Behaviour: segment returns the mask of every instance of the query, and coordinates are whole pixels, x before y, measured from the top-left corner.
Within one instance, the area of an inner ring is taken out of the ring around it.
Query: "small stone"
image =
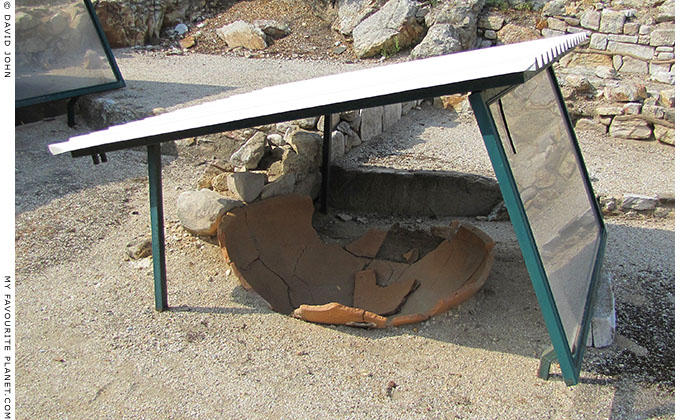
[[[581,131],[590,131],[595,132],[599,134],[605,135],[607,131],[607,127],[604,125],[596,122],[590,119],[582,118],[577,121],[576,126],[576,130]]]
[[[674,108],[675,106],[675,90],[673,89],[667,89],[659,92],[659,100],[660,104],[667,107]]]
[[[675,129],[667,127],[660,125],[654,125],[654,136],[656,140],[666,144],[673,145],[675,146]]]
[[[340,213],[336,216],[341,220],[347,222],[352,220],[353,218],[353,217],[345,213]]]
[[[639,33],[640,23],[638,22],[628,22],[624,24],[623,33],[627,35],[638,35]]]
[[[333,51],[334,54],[339,55],[347,51],[347,47],[343,45],[339,45],[334,48]]]
[[[215,176],[212,180],[211,186],[213,190],[219,192],[223,192],[228,190],[227,184],[227,180],[228,176],[231,173],[227,172],[223,172]]]
[[[180,23],[175,26],[174,31],[178,36],[180,36],[184,34],[189,30],[188,26],[183,23]]]
[[[180,48],[184,49],[188,49],[191,48],[196,45],[196,39],[195,37],[190,35],[183,38],[179,41]]]
[[[276,146],[282,146],[286,144],[287,144],[284,139],[282,135],[277,133],[272,133],[267,136],[267,140],[271,145]]]
[[[602,197],[599,201],[601,210],[604,215],[610,215],[614,213],[617,209],[617,201],[615,198],[611,197]]]
[[[129,259],[134,260],[145,258],[152,255],[152,242],[150,236],[139,236],[126,244],[126,252]]]
[[[621,206],[624,209],[629,209],[641,211],[649,210],[653,210],[659,203],[658,198],[654,197],[647,196],[634,194],[626,194],[623,198]]]

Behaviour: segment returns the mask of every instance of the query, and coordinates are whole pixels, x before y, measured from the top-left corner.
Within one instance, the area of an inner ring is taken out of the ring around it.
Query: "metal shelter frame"
[[[606,239],[605,229],[566,108],[551,65],[586,39],[587,35],[579,33],[569,35],[461,53],[330,76],[268,88],[110,128],[106,130],[72,138],[68,141],[48,146],[53,154],[70,152],[73,157],[92,156],[94,163],[105,162],[107,152],[140,146],[147,146],[154,272],[155,309],[162,312],[168,308],[163,219],[161,161],[160,143],[185,138],[316,116],[324,116],[324,133],[320,211],[327,212],[331,123],[331,114],[341,112],[451,94],[471,92],[470,100],[491,160],[539,302],[553,346],[542,355],[539,375],[547,379],[551,361],[558,360],[566,383],[572,386],[578,382],[592,311],[592,302],[600,274]],[[586,302],[576,343],[569,345],[529,219],[489,107],[492,102],[544,71],[557,93],[558,104],[574,148],[591,208],[598,225],[598,243],[591,276],[588,280]],[[370,84],[360,89],[340,89],[331,87],[354,80]],[[286,92],[300,92],[305,97],[266,103],[265,98],[284,98]],[[432,72],[439,68],[447,68],[445,72]],[[418,76],[425,72],[431,72],[423,79]]]

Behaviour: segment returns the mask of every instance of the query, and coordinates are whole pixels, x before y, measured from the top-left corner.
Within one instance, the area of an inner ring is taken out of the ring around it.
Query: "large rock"
[[[560,16],[566,14],[566,10],[567,0],[551,0],[545,4],[542,10],[542,14],[545,16]]]
[[[305,158],[310,162],[314,162],[316,165],[320,165],[321,155],[321,151],[323,140],[320,134],[306,131],[295,130],[288,133],[286,137],[286,141],[298,155],[300,155]]]
[[[615,117],[612,122],[609,128],[609,133],[612,137],[639,140],[646,140],[650,138],[652,134],[652,131],[647,122],[640,119],[623,119],[620,117]]]
[[[271,20],[257,20],[253,22],[254,26],[261,30],[263,33],[273,39],[281,39],[291,34],[291,30],[288,24]]]
[[[386,131],[390,129],[401,119],[402,113],[402,103],[396,103],[383,106],[382,127],[383,131]]]
[[[598,32],[599,28],[601,19],[601,12],[594,10],[586,10],[582,15],[580,19],[580,25],[584,28],[593,30]]]
[[[360,58],[372,57],[381,54],[393,55],[399,51],[417,42],[423,34],[425,28],[416,21],[417,4],[411,0],[389,0],[381,9],[360,23],[352,32],[354,44],[353,45],[355,54]]]
[[[358,133],[354,131],[350,125],[347,121],[342,121],[337,125],[337,130],[341,132],[345,135],[345,152],[349,151],[353,147],[359,146],[362,142],[360,137]]]
[[[485,4],[485,0],[450,0],[439,2],[425,17],[425,24],[430,28],[437,24],[451,24],[457,31],[459,40],[462,46],[461,50],[466,50],[475,48],[477,39],[477,26],[480,14]]]
[[[297,181],[299,181],[306,177],[310,172],[318,166],[312,159],[311,161],[302,154],[296,153],[289,145],[279,148],[282,150],[281,159],[270,166],[268,170],[269,181],[274,180],[287,173],[291,173],[295,175]]]
[[[366,142],[370,140],[383,132],[382,124],[383,112],[383,107],[374,107],[370,108],[361,109],[361,117],[360,136],[362,141]]]
[[[290,194],[294,192],[296,180],[294,174],[288,173],[280,177],[273,182],[265,185],[261,193],[261,199],[263,200],[271,197]]]
[[[341,157],[345,154],[345,135],[340,131],[337,130],[332,132],[330,144],[330,160],[332,161],[337,159]]]
[[[507,23],[501,30],[497,32],[498,40],[503,44],[511,44],[533,40],[541,38],[539,31],[535,29],[523,27],[512,23]]]
[[[609,41],[607,45],[607,50],[614,53],[619,53],[623,55],[627,54],[646,60],[652,60],[654,57],[655,48],[653,47],[642,45],[629,43],[613,41]]]
[[[224,26],[216,30],[217,35],[224,41],[229,48],[243,47],[252,50],[260,50],[265,49],[268,45],[266,40],[266,36],[259,28],[252,24],[242,21],[237,21]]]
[[[245,202],[251,202],[258,198],[261,193],[266,182],[266,175],[262,173],[252,172],[236,172],[228,175],[226,179],[228,194],[231,198]]]
[[[378,10],[382,6],[386,3],[386,0],[336,0],[335,6],[337,9],[338,16],[333,24],[333,29],[347,36],[351,36],[355,27]]]
[[[223,215],[232,209],[240,205],[242,203],[222,196],[218,193],[207,189],[203,189],[199,191],[192,191],[184,192],[178,197],[177,204],[177,214],[183,227],[196,235],[206,235],[210,236],[215,235],[218,225]]]
[[[626,17],[623,11],[613,10],[609,9],[605,9],[601,14],[600,22],[599,31],[605,33],[618,34],[623,33],[624,24],[625,24]]]
[[[605,98],[611,101],[624,102],[643,101],[648,95],[645,86],[642,84],[630,82],[624,82],[616,86],[609,86],[604,89]]]
[[[459,39],[459,32],[452,24],[436,24],[431,27],[424,38],[411,52],[411,58],[416,59],[442,55],[450,53],[457,52],[462,50],[462,45]]]
[[[637,211],[653,210],[659,203],[658,197],[653,197],[635,194],[624,194],[622,201],[621,208],[626,209],[639,210]]]
[[[231,156],[230,162],[235,168],[255,169],[263,157],[265,152],[266,142],[267,135],[260,131],[254,134],[244,145]]]
[[[650,46],[675,46],[675,29],[658,29],[651,32],[650,37]]]

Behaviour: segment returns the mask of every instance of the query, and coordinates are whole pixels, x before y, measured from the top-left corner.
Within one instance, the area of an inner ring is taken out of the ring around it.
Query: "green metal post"
[[[155,308],[159,311],[164,311],[168,309],[167,294],[167,285],[165,255],[164,222],[163,214],[161,163],[161,155],[160,144],[156,144],[147,146],[148,159],[149,191],[151,224],[153,267],[154,279]]]
[[[537,375],[540,378],[544,380],[548,380],[550,373],[550,369],[553,362],[557,360],[557,355],[552,345],[543,351],[540,359],[540,363]]]

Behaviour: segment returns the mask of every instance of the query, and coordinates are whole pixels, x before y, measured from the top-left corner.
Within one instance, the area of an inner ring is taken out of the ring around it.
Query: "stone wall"
[[[162,28],[172,26],[178,23],[194,21],[200,18],[204,9],[208,7],[214,7],[219,2],[215,0],[101,0],[94,7],[110,44],[114,48],[157,43]]]

